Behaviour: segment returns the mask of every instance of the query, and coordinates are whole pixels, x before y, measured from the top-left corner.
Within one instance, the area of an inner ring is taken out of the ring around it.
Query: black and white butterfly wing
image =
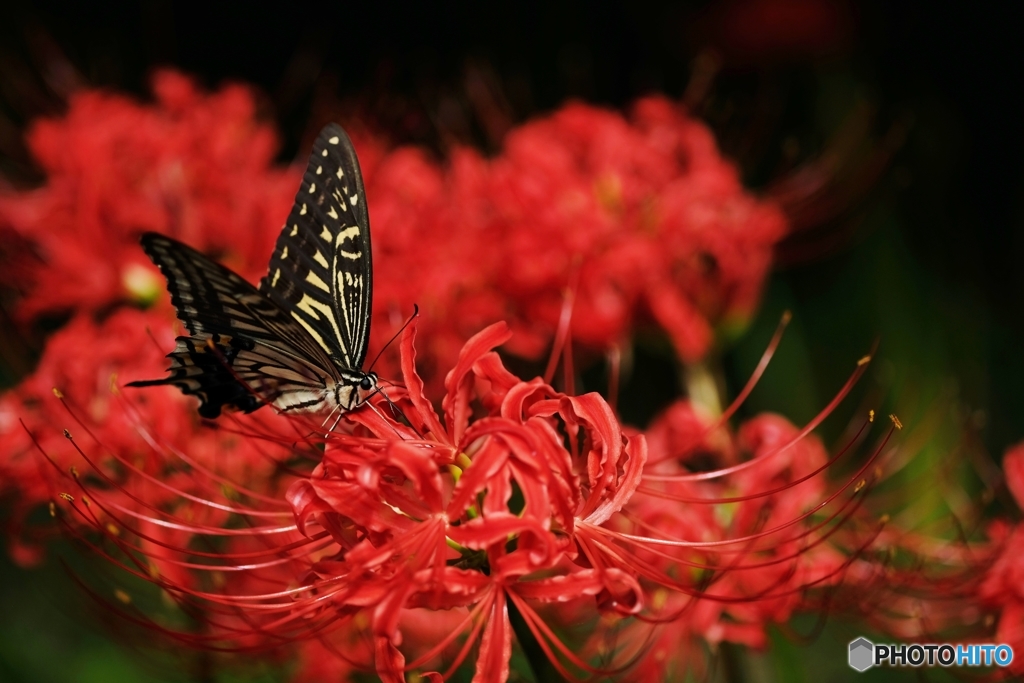
[[[362,178],[355,152],[347,134],[336,124],[328,124],[318,136],[292,210],[275,246],[267,275],[260,283],[260,291],[289,313],[333,360],[343,374],[357,380],[367,351],[370,328],[372,289],[372,268],[369,221]]]
[[[177,347],[167,356],[171,359],[170,376],[164,379],[133,382],[128,386],[176,385],[185,393],[201,398],[200,415],[210,418],[217,416],[226,405],[249,413],[265,403],[272,403],[282,410],[316,410],[328,400],[328,387],[341,380],[327,355],[292,317],[241,277],[188,246],[162,235],[147,232],[141,239],[143,248],[167,279],[172,303],[190,335],[177,338]]]
[[[368,346],[372,289],[372,267],[368,216],[361,174],[351,142],[340,126],[327,125],[318,137],[291,212],[275,246],[267,274],[258,290],[234,273],[180,242],[151,232],[142,237],[143,248],[165,275],[174,305],[190,336],[178,338],[168,378],[130,383],[134,386],[170,384],[201,399],[200,415],[213,418],[226,406],[249,412],[268,402],[283,410],[355,409],[376,387],[376,375],[361,370]]]

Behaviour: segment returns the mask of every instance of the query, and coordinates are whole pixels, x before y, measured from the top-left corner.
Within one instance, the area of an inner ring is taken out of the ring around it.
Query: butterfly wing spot
[[[331,136],[333,137],[329,138],[328,142],[333,145],[337,145],[341,139],[337,136]]]
[[[313,272],[308,272],[305,281],[324,291],[325,292],[330,293],[330,287],[319,277]]]
[[[308,190],[309,194],[314,194],[316,191],[316,184],[314,183],[310,183]]]
[[[348,211],[347,206],[345,202],[344,197],[338,189],[332,190],[332,195],[339,205],[342,211]]]
[[[314,255],[314,259],[319,265],[325,269],[329,268],[329,265],[326,259],[321,252],[317,250]]]
[[[343,240],[354,239],[360,236],[360,230],[358,226],[349,226],[339,232],[335,240],[335,247],[340,246]]]
[[[340,344],[343,338],[334,315],[330,307],[305,293],[296,306],[296,309],[304,313],[314,320],[318,321],[325,319],[329,322]],[[341,352],[347,355],[347,350],[342,342]],[[324,313],[324,318],[321,318],[320,313]]]

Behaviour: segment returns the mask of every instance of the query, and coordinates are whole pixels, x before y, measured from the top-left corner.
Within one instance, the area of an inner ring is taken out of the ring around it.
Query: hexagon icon
[[[849,665],[858,672],[862,672],[873,666],[873,652],[874,646],[872,642],[863,637],[860,637],[849,643]]]

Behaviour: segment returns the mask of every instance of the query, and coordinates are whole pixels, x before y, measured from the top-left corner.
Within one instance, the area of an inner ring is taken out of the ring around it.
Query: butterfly
[[[172,303],[189,336],[178,336],[167,378],[129,382],[130,387],[172,385],[200,399],[199,415],[215,419],[225,407],[249,413],[269,403],[282,412],[351,411],[377,390],[378,375],[360,370],[367,354],[371,315],[372,267],[369,220],[362,177],[351,140],[339,126],[330,123],[318,135],[290,214],[278,238],[268,268],[257,289],[239,275],[179,241],[157,233],[145,233],[141,238],[142,248],[165,276]]]

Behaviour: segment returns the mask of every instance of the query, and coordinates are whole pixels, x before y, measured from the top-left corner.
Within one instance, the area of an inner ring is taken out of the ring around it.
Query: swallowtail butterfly
[[[283,411],[353,410],[377,389],[377,375],[360,370],[367,354],[371,309],[372,268],[368,213],[361,174],[352,142],[340,127],[331,123],[319,133],[292,210],[274,248],[268,271],[257,289],[237,274],[178,241],[153,232],[142,235],[142,247],[166,278],[172,302],[190,336],[181,336],[170,355],[169,378],[131,382],[129,386],[172,385],[200,399],[199,415],[216,418],[225,406],[249,413],[267,403]]]

